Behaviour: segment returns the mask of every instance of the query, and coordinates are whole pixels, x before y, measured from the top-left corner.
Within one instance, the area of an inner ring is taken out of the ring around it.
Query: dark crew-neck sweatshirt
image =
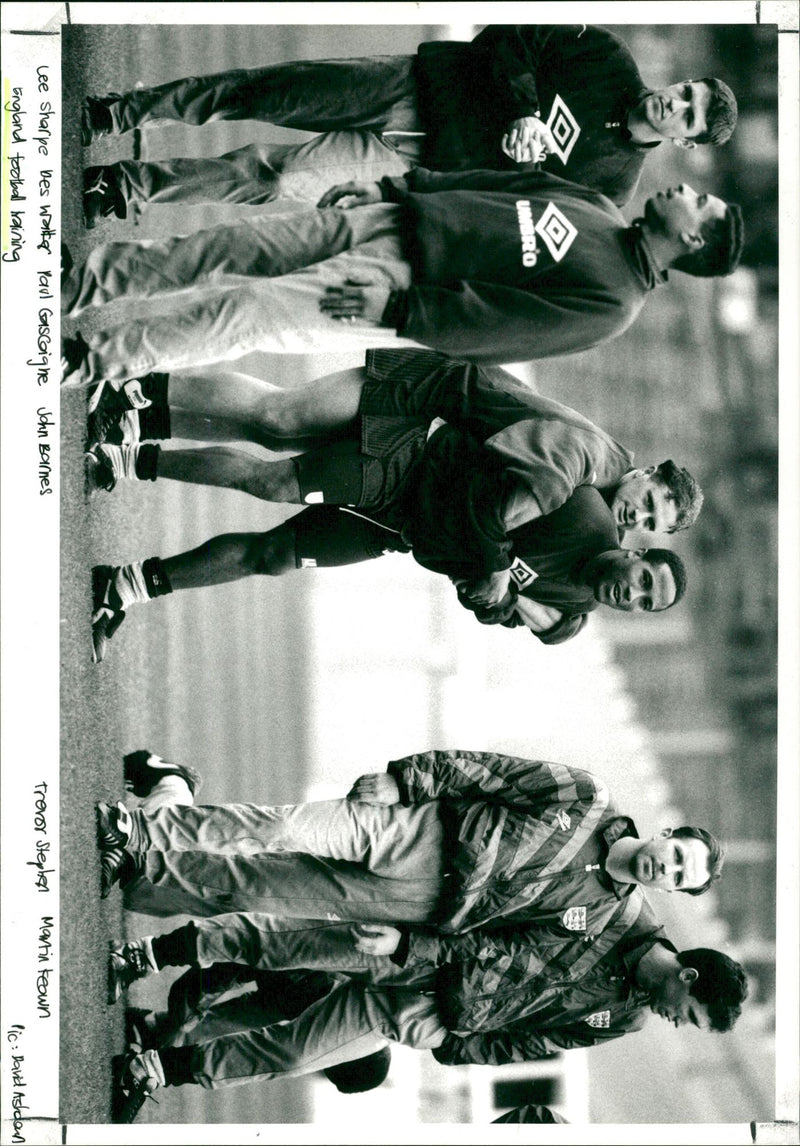
[[[600,194],[553,176],[535,172],[474,172],[434,173],[417,167],[400,178],[387,177],[380,182],[384,198],[404,206],[401,226],[404,249],[414,274],[410,290],[393,292],[383,316],[383,324],[395,326],[399,334],[465,361],[497,364],[574,353],[619,335],[633,322],[650,290],[665,278],[653,261],[639,226],[629,227],[618,209]]]

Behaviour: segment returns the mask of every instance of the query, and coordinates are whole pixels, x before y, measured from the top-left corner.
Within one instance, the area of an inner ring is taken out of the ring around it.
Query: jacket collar
[[[616,816],[608,822],[599,834],[599,841],[601,869],[598,875],[599,880],[620,899],[630,894],[637,885],[632,882],[624,882],[616,880],[605,871],[605,863],[611,846],[619,839],[625,837],[639,838],[639,834],[632,819],[626,816]]]
[[[665,935],[662,927],[658,927],[633,947],[621,953],[620,960],[628,990],[625,1010],[649,1004],[651,992],[640,986],[636,980],[636,971],[640,960],[657,942],[670,951],[677,954],[677,949],[671,941]]]

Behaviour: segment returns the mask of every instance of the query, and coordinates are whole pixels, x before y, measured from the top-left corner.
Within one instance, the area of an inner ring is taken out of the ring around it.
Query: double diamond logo
[[[577,230],[553,202],[549,202],[547,207],[535,226],[535,231],[540,235],[554,260],[559,263],[569,250],[577,234]]]
[[[547,122],[555,143],[555,152],[565,165],[567,164],[571,153],[581,133],[581,128],[560,95],[556,95]]]
[[[514,560],[510,569],[510,574],[513,580],[519,589],[523,589],[534,581],[538,575],[521,559],[517,556]]]

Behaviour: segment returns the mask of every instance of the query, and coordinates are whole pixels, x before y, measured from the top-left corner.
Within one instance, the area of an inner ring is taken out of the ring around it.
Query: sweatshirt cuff
[[[400,795],[400,802],[401,806],[408,807],[412,806],[412,799],[405,780],[402,770],[395,761],[390,761],[387,766],[387,772],[397,783]]]
[[[401,202],[408,190],[408,184],[403,176],[383,176],[379,182],[382,199],[385,202]]]
[[[403,328],[408,318],[409,304],[408,291],[402,290],[395,290],[390,292],[389,298],[380,320],[380,325],[387,327],[392,327],[399,331]]]
[[[488,544],[484,547],[481,557],[482,576],[487,576],[510,569],[512,564],[508,550],[492,546],[490,548]]]
[[[390,960],[396,965],[401,967],[405,966],[408,958],[410,942],[410,934],[407,928],[402,927],[400,940],[396,949],[390,956]]]
[[[407,958],[415,963],[422,961],[437,965],[441,949],[440,939],[437,935],[419,930],[409,931],[408,938]]]

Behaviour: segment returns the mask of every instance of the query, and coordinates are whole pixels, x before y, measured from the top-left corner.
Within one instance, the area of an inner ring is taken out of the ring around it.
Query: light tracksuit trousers
[[[109,166],[107,170],[126,204],[224,203],[254,206],[277,201],[315,206],[323,194],[335,185],[349,181],[376,182],[386,175],[401,175],[413,165],[414,140],[391,142],[373,132],[328,132],[300,145],[253,143],[217,157],[159,159],[147,161],[123,160]]]
[[[237,358],[253,351],[284,353],[342,352],[382,345],[397,348],[418,348],[418,344],[379,324],[380,316],[341,321],[321,311],[319,305],[328,287],[341,287],[349,280],[379,289],[388,301],[390,291],[409,289],[412,271],[400,247],[400,205],[384,203],[342,211],[334,209],[302,211],[287,215],[255,215],[242,223],[220,226],[163,241],[108,242],[95,248],[82,266],[75,266],[62,283],[62,310],[66,316],[114,302],[142,300],[135,317],[87,334],[85,356],[67,384],[82,385],[102,380],[125,380],[152,371],[170,372]]]
[[[277,807],[246,805],[164,807],[150,814],[131,812],[133,828],[127,850],[140,860],[143,876],[125,888],[125,904],[132,910],[154,915],[187,914],[202,917],[237,911],[269,913],[279,917],[341,921],[432,923],[436,920],[448,879],[442,826],[436,803],[413,806],[375,806],[355,801],[341,800]]]

